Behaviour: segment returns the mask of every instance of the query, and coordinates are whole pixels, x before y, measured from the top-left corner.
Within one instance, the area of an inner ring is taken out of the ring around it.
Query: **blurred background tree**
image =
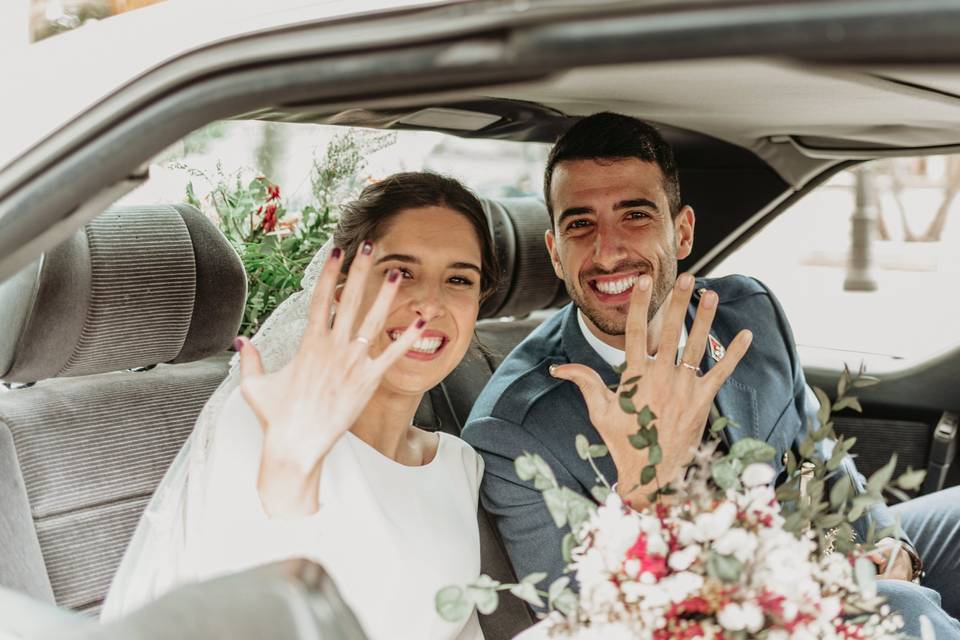
[[[77,28],[91,21],[100,20],[114,15],[141,8],[164,0],[30,0],[29,21],[30,40],[35,42],[57,34]]]

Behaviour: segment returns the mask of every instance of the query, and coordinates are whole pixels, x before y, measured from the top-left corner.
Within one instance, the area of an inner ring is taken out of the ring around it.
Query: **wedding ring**
[[[683,361],[679,364],[689,369],[693,370],[698,377],[703,375],[701,370],[699,366],[696,366]]]
[[[656,356],[654,355],[646,354],[647,359],[652,361],[656,361]]]
[[[356,342],[359,342],[368,347],[369,347],[371,341],[367,338],[362,336],[357,336],[355,339]]]

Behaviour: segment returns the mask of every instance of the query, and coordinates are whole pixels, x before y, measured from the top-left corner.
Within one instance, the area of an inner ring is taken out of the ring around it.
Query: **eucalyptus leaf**
[[[566,616],[571,616],[576,611],[578,604],[578,599],[576,595],[571,589],[567,588],[562,591],[552,602],[552,607]]]
[[[887,464],[877,471],[872,474],[867,484],[867,491],[872,494],[876,495],[880,495],[882,491],[889,483],[896,467],[897,454],[895,452],[891,457]]]
[[[541,491],[558,486],[557,482],[551,468],[541,456],[533,453],[533,460],[536,470],[536,475],[534,479],[535,488]]]
[[[713,421],[710,427],[710,435],[714,436],[718,434],[724,430],[730,422],[728,418],[724,417],[720,417]]]
[[[776,449],[772,446],[762,441],[751,438],[743,438],[732,445],[730,449],[730,456],[740,460],[746,465],[759,462],[768,462],[774,459],[776,455]]]
[[[662,460],[662,450],[659,444],[651,446],[648,452],[648,463],[652,465],[660,464]]]
[[[876,567],[866,556],[862,556],[856,559],[854,569],[854,573],[856,581],[864,597],[868,599],[871,599],[877,596]]]
[[[560,488],[552,488],[542,492],[544,500],[556,526],[560,528],[564,527],[567,523],[567,507],[564,495]]]
[[[599,444],[591,444],[588,449],[589,456],[592,458],[597,458],[604,457],[608,455],[608,449],[605,445]]]
[[[603,485],[596,485],[591,488],[591,494],[594,499],[599,503],[604,503],[611,493],[611,489]]]
[[[575,536],[572,532],[568,532],[563,538],[561,542],[561,552],[564,562],[569,564],[572,560],[572,551],[577,545],[577,540]]]
[[[853,387],[858,389],[863,388],[869,387],[877,384],[882,381],[880,379],[872,376],[860,375],[853,383]]]
[[[581,434],[577,434],[575,441],[575,446],[578,456],[583,460],[587,460],[589,456],[589,450],[590,446],[589,442],[585,436]]]
[[[637,413],[637,420],[640,427],[647,428],[657,417],[649,407],[647,404]]]
[[[814,387],[813,390],[819,402],[820,406],[816,417],[819,424],[824,424],[829,420],[830,412],[832,404],[827,394],[823,390],[818,387]]]
[[[656,470],[655,466],[651,465],[647,465],[642,469],[640,481],[640,485],[645,485],[651,482],[656,476]]]
[[[851,480],[849,476],[843,475],[840,479],[835,482],[830,492],[829,498],[831,507],[837,509],[848,501],[852,492],[853,488]]]
[[[724,458],[711,463],[711,477],[718,487],[724,490],[729,490],[734,488],[739,485],[739,479],[738,474],[728,458]]]
[[[548,602],[551,603],[559,597],[568,586],[570,583],[570,576],[561,576],[551,583],[548,589]]]
[[[435,607],[441,618],[449,622],[459,622],[467,617],[472,609],[472,604],[467,598],[463,589],[458,586],[447,586],[436,593],[435,600]]]
[[[844,520],[844,515],[837,513],[832,513],[830,514],[825,514],[817,518],[815,522],[816,526],[822,529],[831,529],[840,525]]]
[[[518,477],[523,481],[529,481],[533,479],[536,474],[536,466],[533,460],[533,454],[525,453],[515,459],[514,466]]]
[[[896,485],[903,490],[912,491],[919,490],[926,476],[926,469],[914,470],[909,466],[907,470],[896,479]]]
[[[620,383],[624,386],[635,385],[642,379],[642,375],[638,375],[628,378]],[[634,386],[634,392],[636,391],[636,387]]]
[[[522,600],[536,607],[543,607],[544,604],[534,585],[529,583],[520,583],[510,588],[511,593]]]
[[[543,580],[548,576],[548,572],[536,572],[528,575],[521,579],[521,583],[536,585]]]
[[[497,609],[499,602],[499,594],[495,589],[483,588],[478,588],[474,586],[467,586],[467,595],[471,601],[475,604],[479,613],[486,615],[493,613]]]
[[[636,433],[628,436],[628,440],[633,447],[638,450],[644,449],[650,446],[650,442],[646,435],[646,429],[641,429]]]
[[[733,555],[721,555],[713,551],[711,551],[707,559],[707,571],[709,576],[724,582],[737,582],[739,579],[743,566]]]
[[[636,408],[630,396],[624,393],[620,393],[618,396],[621,410],[628,414],[634,414],[638,413]]]

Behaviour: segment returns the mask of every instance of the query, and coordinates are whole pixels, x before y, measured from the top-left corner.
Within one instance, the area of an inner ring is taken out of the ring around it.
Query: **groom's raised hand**
[[[552,376],[571,381],[579,387],[586,403],[591,421],[608,447],[617,471],[618,493],[638,509],[649,503],[645,496],[653,490],[650,486],[639,486],[642,469],[649,464],[648,449],[636,450],[627,439],[639,430],[636,417],[621,410],[618,394],[626,388],[637,386],[632,401],[639,410],[646,406],[655,414],[662,459],[657,467],[659,482],[672,482],[683,472],[701,441],[712,403],[719,389],[733,371],[749,347],[753,335],[747,330],[741,331],[728,346],[722,359],[704,376],[699,370],[718,303],[718,294],[709,290],[702,295],[681,361],[677,362],[678,345],[694,285],[694,278],[687,273],[678,278],[663,320],[663,326],[655,358],[649,355],[647,321],[653,280],[646,274],[639,278],[632,293],[626,326],[626,366],[616,391],[609,390],[597,372],[582,364],[559,365],[551,369]]]

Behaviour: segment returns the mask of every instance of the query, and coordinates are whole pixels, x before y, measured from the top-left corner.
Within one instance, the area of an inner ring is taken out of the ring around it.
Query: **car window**
[[[960,199],[960,155],[885,159],[840,172],[793,205],[715,267],[711,277],[739,273],[754,276],[770,287],[782,304],[791,323],[804,365],[831,367],[865,364],[873,371],[898,369],[928,358],[960,343],[957,333],[952,328],[960,311],[960,297],[955,292],[960,276]],[[853,231],[858,227],[865,231],[860,238]]]
[[[239,333],[252,336],[284,299],[298,290],[305,268],[334,230],[340,205],[354,198],[364,186],[400,171],[430,171],[457,178],[481,197],[539,197],[542,172],[549,146],[544,144],[472,139],[421,131],[389,131],[305,124],[232,121],[214,123],[186,137],[151,161],[148,181],[118,202],[122,205],[191,203],[216,223],[240,256],[248,277],[247,300]]]

